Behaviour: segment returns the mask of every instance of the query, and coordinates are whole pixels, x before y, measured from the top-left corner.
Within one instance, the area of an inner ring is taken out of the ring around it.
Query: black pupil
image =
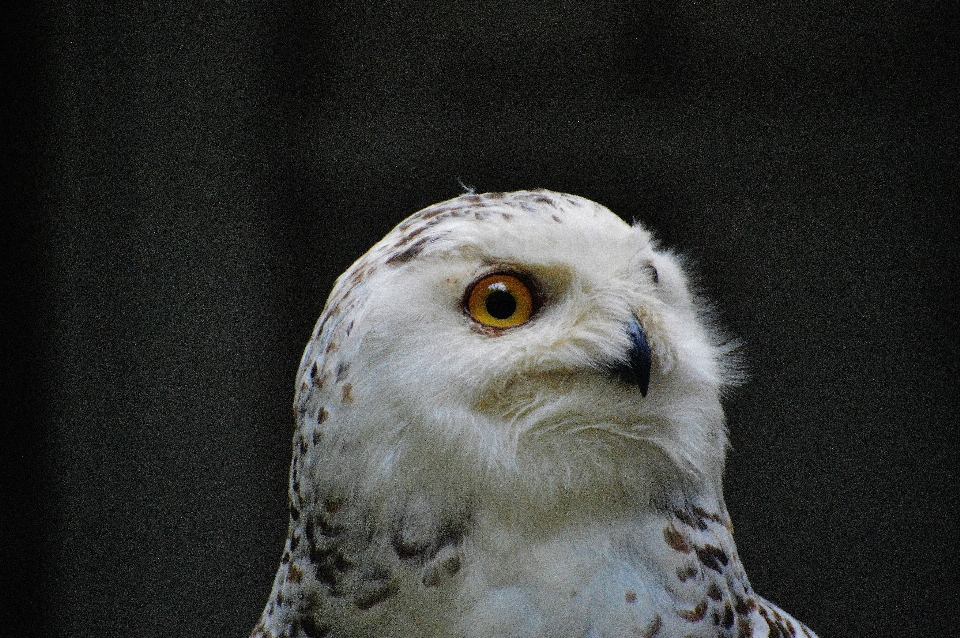
[[[512,316],[516,310],[517,304],[516,300],[512,294],[502,289],[494,289],[489,295],[485,302],[485,306],[488,313],[493,317],[499,320],[504,320]]]

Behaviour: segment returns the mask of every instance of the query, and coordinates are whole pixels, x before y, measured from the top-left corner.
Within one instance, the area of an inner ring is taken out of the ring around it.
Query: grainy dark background
[[[343,3],[48,3],[8,11],[4,26],[3,197],[5,280],[14,283],[3,303],[5,409],[3,533],[3,636],[244,636],[266,600],[284,535],[293,376],[303,347],[335,277],[393,225],[418,208],[460,193],[458,180],[481,191],[544,187],[587,196],[653,228],[664,242],[690,254],[726,325],[743,340],[753,380],[729,402],[732,443],[726,485],[739,548],[755,587],[827,637],[942,636],[957,610],[956,453],[958,286],[958,32],[954,3],[640,1],[409,3],[364,1]]]

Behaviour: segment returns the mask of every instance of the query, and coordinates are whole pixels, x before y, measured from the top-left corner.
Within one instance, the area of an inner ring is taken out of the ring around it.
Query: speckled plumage
[[[270,599],[252,636],[265,638],[494,637],[536,638],[813,636],[813,632],[753,592],[737,555],[721,488],[726,439],[721,393],[736,377],[730,349],[710,326],[701,301],[691,294],[678,257],[659,248],[641,225],[629,226],[603,207],[582,198],[540,190],[463,196],[426,208],[401,223],[339,278],[305,352],[297,379],[288,538]],[[533,282],[541,305],[527,323],[502,329],[482,325],[464,310],[464,293],[480,276],[506,270]],[[635,356],[639,339],[648,350],[647,358]]]

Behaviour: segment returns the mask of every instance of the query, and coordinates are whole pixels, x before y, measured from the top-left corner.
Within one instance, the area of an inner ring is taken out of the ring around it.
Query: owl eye
[[[494,273],[481,278],[468,289],[464,304],[465,309],[474,320],[486,326],[501,328],[518,326],[528,321],[534,312],[535,298],[530,286],[513,274],[503,273]]]

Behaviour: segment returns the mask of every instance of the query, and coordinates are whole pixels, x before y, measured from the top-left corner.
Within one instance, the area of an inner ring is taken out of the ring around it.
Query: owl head
[[[313,482],[356,495],[389,500],[393,495],[436,491],[435,498],[474,499],[519,508],[619,501],[642,502],[667,497],[687,483],[720,484],[726,441],[721,393],[736,377],[730,349],[711,327],[704,305],[691,291],[678,256],[660,248],[641,224],[628,225],[609,210],[584,198],[540,190],[511,193],[469,194],[426,208],[403,221],[339,278],[307,348],[298,373],[295,407],[303,467]]]

